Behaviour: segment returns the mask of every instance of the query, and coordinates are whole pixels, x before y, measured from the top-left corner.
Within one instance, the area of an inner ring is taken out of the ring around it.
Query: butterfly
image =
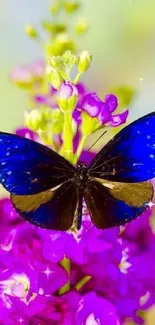
[[[88,167],[83,163],[78,163],[76,167],[59,154],[47,147],[32,140],[15,135],[7,133],[0,132],[0,181],[6,190],[10,192],[11,201],[15,209],[24,219],[37,226],[48,229],[61,230],[68,230],[72,226],[77,210],[77,229],[81,228],[83,198],[84,199],[92,221],[95,226],[100,229],[109,228],[122,225],[134,219],[140,215],[145,211],[153,197],[154,192],[152,184],[148,180],[152,179],[155,175],[155,113],[150,113],[127,126],[123,129],[99,151]]]

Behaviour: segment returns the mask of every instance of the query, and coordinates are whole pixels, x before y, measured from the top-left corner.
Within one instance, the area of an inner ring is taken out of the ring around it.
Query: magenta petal
[[[34,77],[38,78],[42,78],[45,72],[45,64],[44,60],[40,59],[39,59],[35,61],[29,66]]]
[[[23,66],[16,67],[11,73],[10,77],[12,81],[18,82],[21,81],[19,82],[24,82],[28,83],[32,81],[32,73],[30,67],[25,65],[21,65]]]
[[[92,324],[97,324],[116,325],[120,325],[120,322],[114,306],[108,301],[103,298],[102,298],[95,293],[95,292],[91,291],[83,296],[79,303],[79,307],[76,314],[77,325],[85,324],[83,325]]]
[[[127,109],[126,111],[125,111],[122,113],[115,115],[111,116],[111,122],[110,120],[108,124],[111,126],[116,127],[120,125],[125,123],[127,119],[129,112]]]
[[[96,94],[97,93],[90,93],[86,95],[85,95],[82,102],[81,107],[81,109],[87,113],[92,117],[97,117],[101,111],[103,106],[103,104],[102,102]]]
[[[17,135],[21,136],[22,137],[23,137],[36,141],[38,137],[37,133],[34,132],[27,128],[23,127],[24,128],[20,127],[22,128],[17,128],[14,133]]]
[[[111,115],[108,105],[105,103],[103,103],[101,112],[99,116],[99,120],[102,125],[103,125],[111,120]]]
[[[68,81],[63,81],[63,82],[60,87],[58,94],[58,97],[62,99],[68,99],[72,96],[78,96],[78,90],[75,85]]]
[[[77,85],[76,83],[76,87],[78,90],[79,95],[83,96],[86,92],[86,86],[82,83],[78,83]]]
[[[83,150],[79,159],[79,163],[81,161],[85,163],[85,164],[89,166],[89,165],[94,158],[96,154],[93,152],[87,150]]]
[[[105,98],[105,102],[108,106],[109,110],[111,113],[116,110],[116,109],[118,105],[118,101],[116,96],[112,94],[108,94],[110,95],[106,95]]]
[[[44,294],[49,294],[50,296],[53,292],[54,293],[67,283],[68,279],[68,277],[67,272],[63,268],[56,264],[49,264],[49,265],[45,267],[43,271],[39,272],[38,279],[38,293],[40,288],[43,290]]]
[[[36,103],[37,104],[42,105],[46,105],[47,103],[47,96],[39,94],[35,96],[34,99]]]
[[[81,122],[81,109],[77,108],[75,108],[75,110],[73,112],[72,116],[77,125],[79,125]]]

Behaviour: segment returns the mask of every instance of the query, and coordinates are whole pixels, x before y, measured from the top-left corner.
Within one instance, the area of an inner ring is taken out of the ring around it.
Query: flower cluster
[[[1,214],[0,283],[0,323],[6,325],[23,324],[88,325],[124,325],[128,320],[140,324],[144,324],[144,311],[155,303],[154,276],[155,272],[154,254],[155,236],[150,225],[151,219],[151,208],[149,207],[142,217],[124,227],[101,231],[96,228],[92,224],[85,208],[81,230],[77,231],[74,227],[67,232],[49,231],[32,226],[21,219],[13,209],[9,199],[2,199],[0,203]],[[45,107],[40,111],[31,111],[25,118],[29,128],[17,129],[15,133],[40,142],[38,129],[45,133],[49,124],[51,129],[49,141],[49,145],[55,145],[55,149],[75,164],[80,157],[87,162],[91,160],[94,154],[83,150],[84,143],[88,135],[105,126],[115,126],[125,123],[129,110],[119,114],[113,114],[119,104],[116,95],[109,94],[102,100],[94,93],[90,93],[83,84],[78,82],[79,74],[79,66],[80,56],[73,60],[77,68],[77,75],[72,82],[69,73],[66,77],[68,63],[63,57],[52,57],[51,69],[47,69],[48,79],[55,83],[55,75],[54,68],[61,80],[59,88],[55,90],[50,82],[51,92],[51,97],[37,98],[39,105],[44,103]],[[55,104],[46,105],[46,101],[54,97]],[[71,52],[66,52],[65,57],[72,58]],[[57,62],[57,67],[52,67],[53,61]]]
[[[91,224],[89,217],[85,215],[81,229],[78,233],[74,231],[66,232],[59,232],[44,230],[26,223],[16,214],[11,205],[9,199],[2,199],[0,203],[1,222],[0,275],[0,323],[6,325],[28,324],[83,325],[101,324],[118,325],[124,324],[126,319],[133,320],[138,324],[143,324],[143,311],[155,303],[154,295],[155,271],[154,255],[155,241],[155,236],[150,226],[151,210],[147,210],[145,214],[122,229],[117,228],[103,231],[97,229]]]

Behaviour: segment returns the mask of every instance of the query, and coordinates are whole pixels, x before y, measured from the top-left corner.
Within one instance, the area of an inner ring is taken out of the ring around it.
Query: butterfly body
[[[85,164],[81,162],[81,163],[78,164],[76,169],[74,181],[76,184],[77,188],[79,192],[84,192],[85,187],[86,188],[88,180],[89,180],[89,172]]]
[[[7,133],[0,132],[0,183],[10,192],[12,203],[17,212],[26,220],[35,225],[43,228],[59,230],[66,230],[70,228],[75,220],[75,216],[77,213],[77,228],[80,229],[82,217],[82,208],[83,200],[85,200],[91,219],[95,226],[101,229],[122,225],[134,219],[143,213],[147,209],[149,202],[153,199],[154,190],[152,184],[148,181],[155,177],[155,113],[151,113],[130,124],[122,130],[111,140],[103,147],[88,166],[83,163],[79,163],[76,167],[53,150],[31,140]]]

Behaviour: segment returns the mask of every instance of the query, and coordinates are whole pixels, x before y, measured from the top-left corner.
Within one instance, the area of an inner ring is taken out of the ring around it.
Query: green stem
[[[64,117],[63,136],[63,143],[62,148],[60,152],[66,158],[71,161],[73,160],[73,139],[72,120],[72,112],[64,112]],[[64,257],[60,264],[66,270],[69,277],[70,277],[70,263],[70,259]],[[69,291],[70,289],[70,278],[69,278],[68,282],[61,288],[60,287],[59,294],[61,295]]]
[[[66,72],[65,69],[59,68],[57,69],[60,74],[64,80],[69,81],[71,81],[70,77],[67,70]]]
[[[73,83],[76,84],[78,83],[83,73],[82,72],[78,72],[77,75],[74,80]]]
[[[64,258],[60,263],[60,264],[66,271],[69,277],[70,277],[70,259],[69,259],[65,257]],[[61,295],[69,291],[70,289],[70,278],[68,281],[64,286],[59,289],[59,295]]]
[[[72,161],[73,157],[73,139],[72,122],[72,113],[70,112],[64,112],[64,118],[63,135],[63,144],[60,153],[61,154],[67,159],[70,161]]]
[[[75,289],[78,291],[89,281],[91,280],[91,276],[87,275],[79,281],[75,286]]]
[[[74,157],[74,160],[73,161],[75,165],[80,156],[84,146],[87,136],[86,135],[82,135],[82,137],[78,146],[76,154]]]

